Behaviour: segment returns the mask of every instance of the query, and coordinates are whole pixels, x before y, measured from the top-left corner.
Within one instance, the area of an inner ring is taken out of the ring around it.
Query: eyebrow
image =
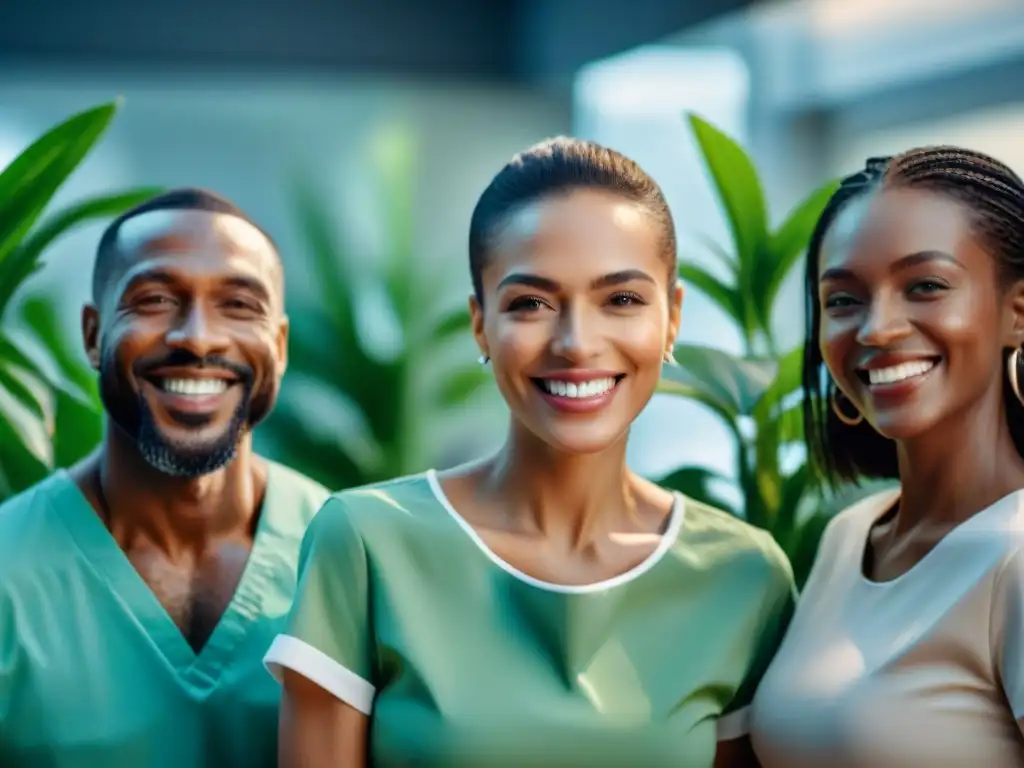
[[[889,271],[898,271],[923,264],[935,262],[943,262],[951,264],[961,269],[965,269],[964,265],[952,255],[943,251],[933,250],[925,250],[906,255],[897,260],[891,267]],[[822,273],[819,278],[819,282],[830,280],[836,280],[849,279],[854,277],[853,271],[845,268],[830,268]]]
[[[178,285],[179,281],[171,272],[161,269],[152,269],[142,271],[131,277],[124,289],[123,293],[127,293],[141,285],[156,283],[167,286]],[[222,282],[226,286],[250,291],[263,301],[271,304],[271,298],[268,289],[261,281],[245,276],[236,275],[225,278]]]
[[[652,276],[642,270],[628,269],[603,275],[591,281],[590,288],[594,290],[624,284],[632,281],[639,280],[652,283],[656,282]],[[557,281],[531,273],[513,273],[504,278],[498,285],[498,289],[511,285],[518,285],[531,287],[550,292],[555,292],[561,287]]]

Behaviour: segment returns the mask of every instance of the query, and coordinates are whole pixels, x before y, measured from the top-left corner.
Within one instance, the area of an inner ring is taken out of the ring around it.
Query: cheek
[[[491,358],[495,361],[500,361],[511,368],[519,364],[524,364],[544,353],[551,341],[552,335],[556,332],[554,312],[550,318],[540,315],[534,318],[523,320],[516,320],[506,315],[498,317],[489,326],[487,330]]]
[[[819,336],[819,349],[823,360],[833,378],[840,383],[844,381],[848,357],[851,353],[855,344],[858,322],[857,318],[853,317],[839,318],[831,318],[822,314],[820,325]]]
[[[609,336],[622,352],[628,355],[638,363],[661,362],[665,356],[667,336],[667,324],[653,317],[639,317],[621,321],[614,326]]]

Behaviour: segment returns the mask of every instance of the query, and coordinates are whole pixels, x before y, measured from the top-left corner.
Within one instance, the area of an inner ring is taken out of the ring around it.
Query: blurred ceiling
[[[0,59],[10,64],[222,70],[295,70],[458,79],[526,84],[567,82],[576,68],[588,62],[671,34],[754,3],[749,0],[0,0]]]

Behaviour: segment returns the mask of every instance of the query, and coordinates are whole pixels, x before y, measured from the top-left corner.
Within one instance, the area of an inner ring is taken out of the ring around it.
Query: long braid
[[[972,213],[975,230],[992,252],[1004,280],[1024,280],[1024,182],[1011,168],[986,154],[954,146],[931,146],[913,149],[892,158],[870,158],[863,170],[846,178],[830,200],[818,222],[809,245],[806,269],[806,302],[807,336],[805,340],[803,376],[805,437],[810,458],[822,475],[833,485],[863,477],[897,477],[898,469],[894,444],[874,431],[866,421],[855,426],[843,425],[831,410],[829,399],[835,386],[821,357],[819,345],[820,311],[818,300],[819,257],[823,239],[839,212],[852,200],[877,189],[905,187],[931,190],[960,202]],[[1024,454],[1024,408],[1011,393],[1007,397],[1008,420],[1018,450]]]

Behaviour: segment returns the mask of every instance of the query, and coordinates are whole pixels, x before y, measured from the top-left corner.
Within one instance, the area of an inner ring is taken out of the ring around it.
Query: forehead
[[[633,267],[662,272],[657,266],[662,262],[660,238],[656,223],[638,204],[606,192],[591,190],[577,190],[568,194],[545,198],[522,207],[510,215],[495,239],[491,267],[499,280],[501,273],[526,267],[549,274],[590,276]]]
[[[829,229],[823,241],[820,259],[823,267],[854,261],[886,262],[916,253],[931,251],[944,252],[962,259],[975,257],[984,252],[973,231],[970,212],[965,205],[947,196],[925,190],[895,188],[887,189],[854,200],[842,209]]]
[[[161,210],[147,212],[125,220],[118,231],[117,251],[122,262],[122,282],[141,272],[158,266],[183,280],[194,279],[207,279],[226,274],[240,274],[272,284],[276,283],[280,264],[276,251],[269,239],[257,228],[245,220],[229,214],[192,210],[170,211]]]

